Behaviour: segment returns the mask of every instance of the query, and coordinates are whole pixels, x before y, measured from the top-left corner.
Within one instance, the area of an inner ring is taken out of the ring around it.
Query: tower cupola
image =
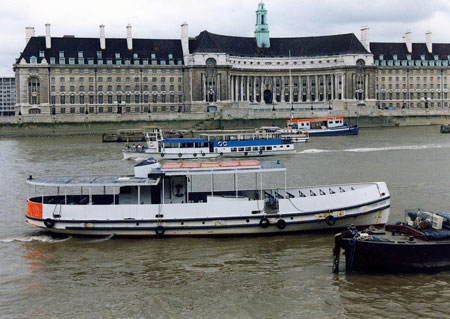
[[[269,48],[270,46],[270,41],[268,25],[267,20],[267,11],[264,6],[264,4],[262,1],[258,4],[258,8],[256,12],[255,39],[256,37],[257,46],[260,48]]]

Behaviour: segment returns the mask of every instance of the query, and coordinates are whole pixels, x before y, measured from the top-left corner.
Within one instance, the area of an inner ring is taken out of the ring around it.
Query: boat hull
[[[351,238],[343,238],[340,242],[340,246],[345,250],[346,269],[357,271],[392,272],[433,272],[450,269],[450,241],[426,242],[418,243],[417,241],[411,242],[399,235],[399,241],[393,242],[354,240]]]
[[[152,205],[78,205],[42,204],[29,201],[28,211],[26,216],[28,224],[56,233],[80,235],[155,236],[216,236],[270,234],[277,234],[306,231],[340,229],[350,226],[384,225],[387,221],[390,211],[390,197],[385,183],[366,184],[347,186],[347,191],[340,192],[344,185],[324,186],[312,189],[290,189],[285,193],[278,189],[274,194],[284,195],[284,199],[279,199],[278,208],[270,208],[264,199],[254,200],[216,196],[208,196],[207,202]],[[286,194],[310,193],[310,191],[318,194],[313,196],[285,198]],[[335,189],[329,195],[319,195],[320,190]]]
[[[312,130],[308,131],[310,136],[330,136],[351,135],[358,135],[359,128],[357,127],[347,127],[349,128],[324,129]]]
[[[221,157],[228,158],[236,158],[257,157],[261,157],[278,155],[291,154],[296,153],[296,149],[290,149],[288,150],[262,151],[235,152],[209,153],[165,153],[162,157],[162,154],[158,152],[145,152],[123,151],[123,155],[124,159],[141,159],[151,157],[162,160],[173,160],[196,159],[208,159]]]

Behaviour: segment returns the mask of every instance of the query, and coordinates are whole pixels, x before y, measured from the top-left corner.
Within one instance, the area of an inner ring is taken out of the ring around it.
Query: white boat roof
[[[202,162],[176,162],[166,163],[160,168],[152,170],[148,177],[137,177],[132,175],[124,176],[97,175],[81,176],[63,176],[36,178],[30,176],[26,183],[35,186],[58,187],[98,187],[102,186],[111,187],[134,186],[151,186],[158,185],[163,175],[172,176],[184,176],[212,174],[236,174],[274,172],[286,171],[286,167],[280,161],[260,162],[256,160],[245,160],[243,161]]]
[[[90,187],[99,186],[114,186],[118,187],[125,186],[150,186],[157,185],[161,178],[157,176],[150,178],[144,178],[132,176],[116,176],[94,175],[89,176],[61,176],[53,177],[35,178],[27,179],[27,184],[38,186],[51,186],[58,187],[71,186],[69,187],[78,186],[92,186]]]

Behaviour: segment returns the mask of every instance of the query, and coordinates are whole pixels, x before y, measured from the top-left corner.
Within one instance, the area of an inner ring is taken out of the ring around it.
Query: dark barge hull
[[[339,261],[341,247],[344,251],[346,264],[346,271],[402,272],[435,272],[445,270],[450,270],[450,240],[448,233],[440,239],[431,239],[422,231],[404,224],[398,224],[394,225],[386,225],[384,231],[368,232],[368,236],[361,236],[354,228],[335,235],[334,260],[334,271],[339,272]]]
[[[387,272],[435,272],[445,270],[450,270],[450,241],[441,242],[419,243],[409,243],[407,240],[399,238],[399,242],[366,241],[362,240],[354,240],[351,238],[344,238],[340,240],[340,247],[344,249],[347,271],[364,271]]]

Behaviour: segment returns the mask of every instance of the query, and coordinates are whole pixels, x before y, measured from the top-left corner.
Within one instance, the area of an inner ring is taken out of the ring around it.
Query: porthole
[[[246,222],[249,223],[249,219],[247,219]]]
[[[205,224],[205,221],[202,221],[202,224]]]

